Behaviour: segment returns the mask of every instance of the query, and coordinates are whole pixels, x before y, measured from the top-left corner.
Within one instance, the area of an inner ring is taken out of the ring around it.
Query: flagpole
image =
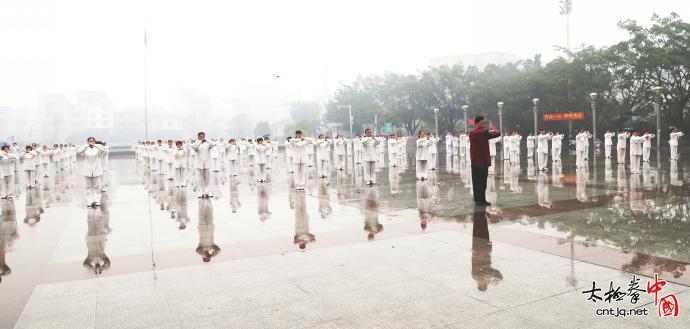
[[[147,92],[147,43],[146,26],[144,29],[144,97],[145,129],[145,140],[148,141],[148,115]]]

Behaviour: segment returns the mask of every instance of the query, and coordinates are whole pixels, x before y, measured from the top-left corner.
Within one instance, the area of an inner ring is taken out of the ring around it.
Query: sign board
[[[384,125],[384,132],[389,134],[393,132],[392,123],[390,122],[385,122]]]
[[[580,120],[584,120],[584,112],[570,112],[566,113],[544,113],[543,116],[543,121],[565,121]]]

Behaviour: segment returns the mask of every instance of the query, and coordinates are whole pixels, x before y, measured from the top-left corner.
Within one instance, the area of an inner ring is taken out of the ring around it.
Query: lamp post
[[[433,109],[435,121],[435,136],[438,136],[438,114],[440,110],[437,108],[435,108]]]
[[[468,105],[464,105],[463,104],[462,109],[464,113],[464,129],[466,133],[468,129],[467,124],[467,111],[469,107]]]
[[[338,109],[345,108],[347,108],[349,111],[349,115],[350,133],[350,137],[354,136],[353,135],[353,127],[352,129],[353,122],[353,118],[351,110],[351,105],[347,105],[345,106],[338,106]]]
[[[660,86],[656,86],[652,88],[654,93],[656,97],[655,102],[656,122],[657,132],[656,130],[657,150],[657,163],[660,164],[661,156],[660,157],[661,151],[660,153],[661,147],[661,139],[660,116],[661,106],[662,94],[663,88]]]
[[[596,121],[596,102],[598,97],[598,93],[594,92],[593,92],[589,94],[589,95],[591,103],[592,115],[592,121],[593,129],[592,131],[594,143],[596,143],[597,138]],[[593,148],[593,159],[595,156],[595,148]]]
[[[501,135],[501,136],[503,135],[502,124],[502,109],[504,105],[505,104],[501,101],[500,100],[497,104],[498,108],[499,122],[499,132]]]
[[[537,116],[538,104],[540,100],[539,98],[533,98],[532,103],[533,101],[533,105],[534,123],[534,136],[537,136]]]

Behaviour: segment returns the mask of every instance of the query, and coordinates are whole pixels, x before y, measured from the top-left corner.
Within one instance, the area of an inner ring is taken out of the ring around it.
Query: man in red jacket
[[[495,138],[500,136],[500,132],[495,129],[485,130],[486,123],[485,118],[478,115],[475,119],[476,128],[469,133],[470,145],[470,151],[472,172],[473,194],[475,204],[479,206],[487,206],[491,204],[486,201],[485,194],[487,185],[488,169],[491,165],[489,150],[489,139]]]

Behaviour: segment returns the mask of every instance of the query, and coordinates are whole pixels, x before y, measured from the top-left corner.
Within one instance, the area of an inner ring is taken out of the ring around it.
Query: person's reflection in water
[[[670,163],[670,184],[674,186],[683,186],[683,181],[679,179],[679,175],[678,168],[677,160],[671,160]]]
[[[519,183],[519,175],[521,170],[519,165],[514,165],[510,166],[510,192],[518,194],[522,193],[522,188]]]
[[[310,233],[309,226],[309,218],[307,213],[306,198],[304,191],[297,191],[295,196],[296,200],[294,209],[295,219],[294,225],[295,232],[293,240],[293,243],[299,246],[300,249],[306,249],[307,244],[315,241],[315,235]]]
[[[396,196],[400,194],[401,193],[400,188],[400,168],[396,166],[397,167],[390,167],[389,170],[389,176],[390,192],[392,196]]]
[[[625,165],[620,164],[617,168],[617,176],[618,190],[619,194],[623,195],[624,196],[626,194],[627,190],[627,185],[626,172]]]
[[[588,174],[585,168],[576,168],[576,195],[578,202],[585,203],[589,202],[586,189],[587,185],[588,178]]]
[[[101,274],[103,270],[107,270],[111,266],[111,262],[105,251],[105,245],[107,237],[111,230],[109,226],[109,213],[106,200],[101,199],[101,208],[87,208],[87,236],[85,238],[88,252],[83,264],[84,267],[91,270],[96,274]]]
[[[432,218],[431,212],[431,198],[429,186],[429,181],[416,181],[417,202],[418,210],[419,211],[420,225],[422,230],[426,230],[428,223]]]
[[[321,215],[322,219],[326,219],[331,216],[332,210],[330,203],[330,198],[328,188],[328,184],[325,180],[320,183],[318,196],[319,200],[319,211]]]
[[[553,168],[552,177],[552,185],[555,187],[563,187],[562,179],[563,175],[562,169],[562,165],[561,161],[555,161],[557,162],[552,162],[552,170]]]
[[[248,180],[248,184],[250,188],[250,191],[254,191],[257,184],[256,185],[256,180],[254,170],[250,169],[249,171],[248,169],[248,176],[247,174]]]
[[[630,187],[629,200],[631,211],[635,214],[640,214],[646,211],[646,205],[643,199],[643,192],[640,185],[640,175],[630,175]]]
[[[229,179],[230,197],[229,201],[231,207],[232,213],[236,213],[239,207],[241,207],[241,204],[239,200],[239,195],[238,190],[239,180],[237,176],[235,176],[231,175]]]
[[[270,218],[272,213],[269,211],[268,206],[270,194],[270,184],[259,184],[257,187],[258,211],[258,215],[261,222],[265,221]]]
[[[491,205],[487,207],[487,212],[493,214],[498,213],[501,211],[497,204],[497,199],[496,180],[495,175],[489,175],[487,179],[487,188],[485,193],[487,202],[489,202]]]
[[[538,203],[540,207],[550,209],[553,205],[550,199],[549,194],[549,189],[548,178],[545,172],[541,171],[538,175],[538,184],[537,189],[538,199]]]
[[[527,179],[531,181],[536,180],[537,178],[536,172],[536,168],[534,165],[534,161],[532,158],[528,158],[527,161]]]
[[[295,208],[296,194],[297,191],[295,187],[295,181],[292,175],[289,175],[288,182],[288,198],[290,209],[294,209]]]
[[[175,199],[176,207],[174,213],[174,217],[178,223],[178,229],[182,230],[186,228],[190,220],[188,214],[188,208],[187,193],[186,188],[176,188],[174,194],[175,192]]]
[[[364,213],[364,230],[369,233],[367,236],[369,240],[373,240],[377,234],[383,231],[383,226],[379,222],[378,215],[379,217],[379,198],[378,191],[376,187],[369,187],[366,191],[367,195],[364,201],[364,205],[363,209]]]
[[[492,245],[490,239],[487,220],[488,215],[484,207],[475,207],[473,215],[473,228],[472,251],[472,264],[471,273],[472,277],[477,283],[477,289],[483,292],[487,290],[490,284],[496,284],[504,278],[502,274],[499,270],[492,268],[492,257],[491,259]]]
[[[651,169],[649,163],[650,162],[643,162],[642,177],[643,175],[643,188],[646,190],[650,191],[654,189],[654,186],[652,182],[652,178]]]
[[[40,193],[40,188],[33,188],[31,189],[26,189],[26,194],[25,207],[26,207],[24,223],[26,223],[32,226],[41,221],[41,214],[43,213],[43,209],[41,206]]]
[[[346,201],[348,196],[347,193],[347,175],[342,171],[338,171],[337,176],[336,186],[338,202],[342,204]]]
[[[11,275],[11,269],[6,262],[6,252],[11,246],[14,240],[18,238],[16,216],[15,208],[13,199],[3,199],[2,201],[0,221],[0,283],[3,276]]]
[[[452,173],[452,166],[453,164],[452,159],[452,155],[449,153],[447,153],[445,159],[445,165],[446,173]]]
[[[611,159],[610,158],[606,158],[605,161],[605,181],[607,182],[611,182],[615,181],[613,174],[611,163]]]
[[[211,259],[219,254],[221,250],[214,242],[214,233],[215,229],[214,222],[213,209],[211,201],[209,198],[199,199],[199,222],[198,226],[199,242],[195,252],[202,257],[203,262],[209,262]]]

